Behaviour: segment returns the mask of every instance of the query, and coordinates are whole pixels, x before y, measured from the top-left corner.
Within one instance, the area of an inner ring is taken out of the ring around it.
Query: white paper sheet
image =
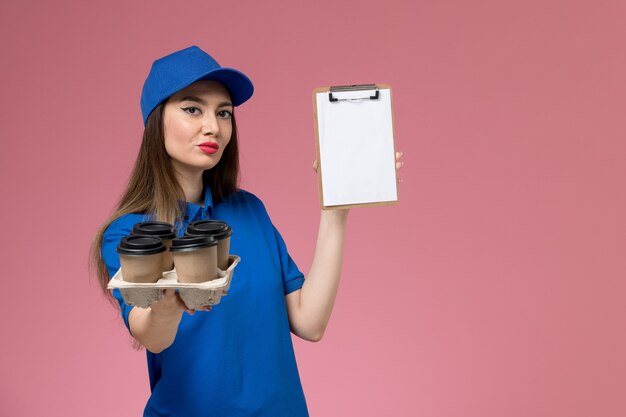
[[[362,100],[330,102],[328,93],[316,93],[323,199],[323,205],[328,206],[397,201],[397,190],[390,93],[390,89],[379,89],[379,98],[375,100],[368,99],[376,91],[333,92],[333,97],[342,98],[366,98]]]

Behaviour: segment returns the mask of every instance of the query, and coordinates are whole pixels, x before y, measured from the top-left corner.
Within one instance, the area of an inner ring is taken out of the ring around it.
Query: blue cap
[[[205,79],[218,81],[228,89],[234,106],[238,106],[246,101],[252,96],[254,88],[252,83],[248,77],[240,71],[229,68],[222,68],[214,58],[196,46],[192,46],[163,57],[153,62],[150,72],[144,83],[141,99],[141,107],[144,125],[145,125],[148,117],[155,108],[173,94],[199,80]]]

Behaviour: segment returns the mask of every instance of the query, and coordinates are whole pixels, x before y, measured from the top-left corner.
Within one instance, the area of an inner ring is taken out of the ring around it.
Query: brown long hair
[[[184,214],[185,197],[183,191],[174,174],[174,170],[164,145],[163,104],[159,104],[147,119],[139,152],[125,189],[113,213],[97,231],[90,249],[90,267],[95,269],[96,275],[102,290],[109,301],[115,306],[120,307],[106,287],[110,278],[101,252],[104,232],[113,221],[125,214],[134,213],[149,214],[155,220],[180,225]],[[203,183],[211,187],[214,202],[219,202],[229,195],[237,191],[239,184],[239,156],[236,124],[233,111],[232,118],[232,133],[230,141],[217,165],[203,173]]]

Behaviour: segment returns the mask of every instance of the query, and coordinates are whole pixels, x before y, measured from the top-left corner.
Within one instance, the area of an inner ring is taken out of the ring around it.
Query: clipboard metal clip
[[[362,84],[360,85],[332,86],[331,85],[329,95],[329,102],[348,101],[353,101],[355,100],[360,101],[366,99],[373,100],[377,100],[379,97],[379,90],[376,84]],[[333,93],[345,92],[358,91],[366,91],[369,90],[375,90],[375,94],[370,96],[369,98],[365,97],[353,98],[341,98],[333,97]]]

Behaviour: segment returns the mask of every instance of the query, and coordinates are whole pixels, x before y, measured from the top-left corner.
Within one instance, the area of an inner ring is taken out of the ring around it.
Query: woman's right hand
[[[195,312],[195,310],[187,308],[180,296],[174,289],[165,289],[163,296],[159,301],[150,306],[154,314],[161,316],[173,316],[177,314],[181,314],[185,311],[192,316]],[[202,310],[210,311],[211,306],[202,307]]]

